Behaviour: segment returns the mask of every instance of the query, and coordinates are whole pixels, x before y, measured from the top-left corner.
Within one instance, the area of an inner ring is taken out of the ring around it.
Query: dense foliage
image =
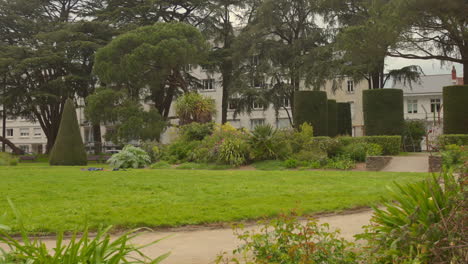
[[[66,103],[63,111],[58,135],[49,158],[49,163],[52,165],[71,166],[82,165],[87,165],[87,156],[81,135],[80,129],[74,104],[73,99],[68,99]]]
[[[403,132],[403,150],[409,152],[416,152],[421,151],[421,142],[426,134],[426,126],[424,121],[420,120],[405,120],[405,124]]]
[[[18,163],[19,159],[10,154],[2,152],[0,152],[0,166],[16,166]]]
[[[363,107],[365,131],[366,135],[371,136],[394,135],[402,135],[403,131],[404,121],[403,91],[398,89],[378,89],[376,90],[367,90],[363,91]]]
[[[295,106],[294,115],[294,120],[296,128],[297,128],[304,123],[308,123],[314,127],[314,136],[328,136],[328,111],[327,96],[326,92],[322,91],[296,91],[294,97]]]
[[[441,149],[444,149],[446,146],[454,144],[460,146],[467,146],[468,144],[468,134],[453,134],[451,135],[441,135],[438,140]]]
[[[336,100],[328,100],[328,104],[327,102],[328,108],[328,136],[331,137],[336,137],[338,134],[338,108]]]
[[[382,155],[398,155],[401,150],[401,140],[402,142],[401,136],[366,136],[364,137],[339,137],[338,139],[343,145],[347,145],[359,143],[373,143],[378,145],[382,147]]]
[[[337,103],[337,135],[344,136],[351,136],[352,134],[352,122],[351,111],[351,107],[349,103]]]
[[[216,113],[216,107],[215,100],[206,96],[204,96],[198,93],[188,93],[178,98],[175,104],[175,109],[176,113],[179,118],[179,125],[184,125],[189,124],[195,122],[202,123],[206,123],[211,122],[213,117]]]
[[[467,107],[466,102],[468,102],[468,85],[461,85],[459,86],[452,86],[444,87],[443,92],[443,100],[444,104],[443,108],[444,118],[444,134],[468,134],[468,116],[466,113],[466,109]]]

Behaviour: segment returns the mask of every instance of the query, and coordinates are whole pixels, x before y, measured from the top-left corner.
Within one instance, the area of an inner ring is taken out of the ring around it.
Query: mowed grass
[[[93,172],[83,171],[77,167],[51,167],[44,165],[32,165],[12,167],[0,167],[0,222],[4,211],[8,214],[3,219],[4,224],[12,226],[14,231],[18,228],[7,201],[9,197],[22,214],[22,218],[28,231],[36,233],[50,233],[80,229],[86,224],[92,229],[102,226],[112,225],[116,228],[153,227],[169,227],[244,220],[275,216],[281,213],[296,209],[308,214],[320,212],[336,211],[375,204],[388,193],[386,187],[396,182],[404,183],[422,180],[428,174],[410,173],[354,172],[328,171],[247,171],[233,170],[229,171],[141,170]]]

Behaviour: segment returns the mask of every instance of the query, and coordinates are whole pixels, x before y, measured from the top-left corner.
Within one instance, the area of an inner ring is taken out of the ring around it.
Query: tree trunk
[[[17,147],[16,146],[16,145],[9,140],[1,136],[0,137],[0,142],[1,140],[2,144],[5,144],[12,149],[13,154],[18,155],[24,155],[25,153],[24,151]]]
[[[463,73],[464,83],[462,84],[467,85],[468,85],[468,60],[465,60],[464,64],[463,62]]]
[[[95,124],[91,127],[93,127],[94,147],[94,154],[97,155],[102,153],[102,139],[101,128],[100,124]]]
[[[7,118],[6,113],[5,106],[3,106],[4,109],[2,111],[2,134],[3,138],[6,138],[6,120]],[[3,140],[2,143],[2,152],[6,152],[6,144]]]
[[[233,67],[230,51],[231,47],[231,26],[229,10],[228,5],[225,5],[224,14],[224,23],[223,27],[224,41],[224,45],[223,49],[230,52],[226,59],[226,54],[224,54],[222,65],[222,88],[221,117],[221,123],[224,124],[227,122],[227,116],[229,100],[229,89],[231,84]]]

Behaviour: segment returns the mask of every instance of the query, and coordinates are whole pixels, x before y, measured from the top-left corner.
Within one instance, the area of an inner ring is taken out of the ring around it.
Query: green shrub
[[[299,163],[297,160],[293,159],[289,159],[285,161],[284,164],[285,167],[290,169],[294,169],[298,167]]]
[[[416,152],[421,150],[421,142],[426,134],[426,127],[424,121],[420,120],[406,120],[405,123],[403,134],[403,150],[409,152]]]
[[[349,156],[345,154],[346,155],[340,155],[327,160],[327,164],[323,167],[327,169],[332,169],[347,170],[355,168],[355,161]]]
[[[251,156],[252,160],[260,161],[265,160],[282,159],[288,154],[285,147],[286,143],[282,141],[278,135],[278,131],[268,124],[269,125],[262,125],[258,126],[252,131],[249,139],[249,143],[251,148]]]
[[[403,90],[398,89],[375,89],[371,90],[363,90],[363,106],[364,120],[366,135],[370,136],[391,135],[402,135],[404,122]]]
[[[351,144],[364,143],[371,143],[376,144],[382,147],[382,155],[398,155],[401,150],[401,136],[367,136],[363,137],[339,137],[338,140],[342,146],[347,146]]]
[[[152,162],[156,162],[160,160],[163,154],[163,147],[159,142],[151,141],[146,141],[141,144],[141,148],[146,152],[147,152],[150,157]]]
[[[323,152],[327,153],[328,157],[333,157],[339,154],[340,154],[341,149],[343,146],[341,142],[336,138],[324,137],[313,137],[311,141],[314,146],[319,148]]]
[[[202,95],[196,92],[190,92],[192,93],[187,93],[177,99],[175,103],[175,109],[176,113],[179,118],[179,125],[186,125],[194,122],[201,123],[208,123],[212,121],[212,116],[216,114],[216,105],[215,100],[207,96]]]
[[[126,145],[120,152],[115,154],[107,161],[112,168],[143,168],[151,163],[151,159],[147,153],[143,149],[135,147],[131,145]]]
[[[327,154],[324,152],[319,150],[313,151],[303,150],[293,155],[292,158],[295,159],[300,162],[314,162],[316,161],[321,163],[322,164],[326,163],[327,158]]]
[[[446,145],[451,145],[455,144],[459,146],[467,146],[468,144],[468,134],[454,134],[452,135],[441,135],[439,138],[439,144],[441,149],[444,149]]]
[[[303,123],[299,128],[298,130],[290,131],[289,139],[291,147],[292,153],[296,153],[300,151],[305,148],[303,147],[306,145],[310,145],[313,138],[313,128],[310,124],[306,123]]]
[[[328,111],[327,96],[326,92],[322,91],[296,91],[294,97],[294,105],[295,109],[294,114],[294,121],[297,128],[304,123],[308,123],[312,125],[314,129],[314,136],[328,136]]]
[[[51,152],[49,161],[50,165],[69,166],[87,165],[87,156],[81,135],[73,99],[67,99],[62,115],[59,130],[54,145]]]
[[[452,168],[461,166],[462,165],[466,162],[468,161],[468,149],[465,148],[465,146],[451,145],[447,145],[449,146],[446,146],[444,151],[441,152],[442,157],[443,161],[443,165],[447,166]]]
[[[186,141],[200,141],[204,139],[206,137],[211,135],[214,131],[214,123],[195,123],[195,122],[180,127],[180,133],[182,138]]]
[[[397,184],[391,191],[389,202],[385,203],[382,209],[374,208],[374,215],[366,233],[358,237],[367,240],[368,250],[366,251],[369,255],[366,263],[465,263],[462,256],[466,257],[466,249],[456,248],[464,240],[463,224],[459,224],[466,215],[466,203],[464,196],[466,192],[462,186],[462,181],[458,182],[455,176],[450,173],[444,173],[442,178],[432,177],[424,181],[403,186]]]
[[[169,145],[164,149],[163,155],[161,159],[167,161],[171,163],[180,163],[184,162],[195,161],[193,156],[194,152],[193,151],[197,149],[201,142],[197,141],[176,140],[176,141]]]
[[[444,134],[468,134],[468,116],[466,113],[468,98],[468,85],[460,85],[456,86],[449,86],[443,88],[444,116]]]
[[[169,169],[173,167],[168,163],[169,162],[164,161],[160,161],[155,163],[150,166],[151,169]]]
[[[338,113],[337,104],[336,100],[328,100],[327,104],[328,106],[328,136],[333,138],[334,136],[335,138],[338,134],[338,130],[337,132],[338,126],[338,122],[337,118]]]
[[[354,245],[341,238],[338,231],[331,231],[328,224],[319,225],[316,220],[309,218],[305,221],[301,220],[296,216],[282,216],[263,224],[259,231],[245,231],[239,228],[235,231],[243,245],[233,252],[239,255],[246,256],[244,260],[239,259],[233,260],[226,259],[221,256],[218,258],[217,263],[257,263],[261,264],[274,263],[283,264],[328,263],[356,263],[356,255],[353,251]]]
[[[7,153],[0,152],[0,166],[16,166],[19,162],[19,158]]]
[[[337,134],[343,136],[348,135],[352,135],[352,122],[351,109],[351,105],[348,103],[337,103]]]
[[[343,148],[343,153],[348,156],[352,159],[358,162],[365,162],[367,156],[375,156],[382,155],[382,148],[381,146],[376,144],[370,143],[360,142],[362,143],[357,143],[348,145]]]
[[[246,164],[248,159],[249,151],[249,147],[246,141],[242,139],[238,138],[227,138],[219,145],[218,161],[223,164],[228,164],[234,166],[240,166]]]

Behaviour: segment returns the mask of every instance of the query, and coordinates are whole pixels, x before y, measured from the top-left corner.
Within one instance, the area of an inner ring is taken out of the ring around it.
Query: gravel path
[[[390,172],[429,172],[429,167],[428,160],[429,154],[425,153],[419,153],[415,154],[411,154],[407,156],[399,156],[393,157],[392,161],[381,171]]]

